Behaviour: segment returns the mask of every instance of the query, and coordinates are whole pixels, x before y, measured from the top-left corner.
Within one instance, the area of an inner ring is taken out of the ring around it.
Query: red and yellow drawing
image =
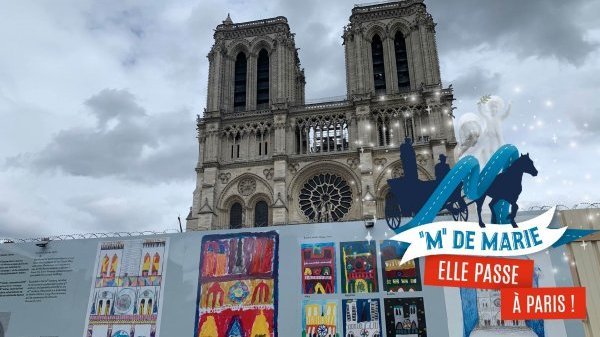
[[[203,238],[201,251],[199,296],[197,305],[198,311],[195,337],[277,337],[276,319],[277,293],[277,254],[278,236],[276,232],[244,233],[225,235],[210,235]]]

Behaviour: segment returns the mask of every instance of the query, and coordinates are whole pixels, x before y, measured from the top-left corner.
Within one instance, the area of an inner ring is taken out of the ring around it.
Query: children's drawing
[[[343,300],[344,320],[344,337],[381,337],[380,308],[380,303],[379,299],[350,299],[348,300]]]
[[[419,264],[419,260],[415,259],[400,265],[403,254],[406,250],[406,245],[398,241],[392,240],[383,240],[380,245],[381,255],[381,263],[383,267],[383,284],[384,290],[389,292],[412,291],[422,291]]]
[[[336,300],[305,300],[302,305],[302,337],[339,337],[339,334],[337,330],[337,305]]]
[[[424,306],[422,297],[417,297],[413,298],[388,298],[384,299],[385,315],[387,333],[387,337],[426,337],[427,335]]]
[[[223,235],[207,235],[202,239],[201,250],[199,288],[195,337],[277,337],[277,266],[278,234],[273,231],[261,233],[239,233]]]
[[[129,240],[105,242],[100,242],[96,262],[95,275],[89,301],[88,312],[84,337],[158,337],[162,302],[162,295],[164,284],[165,265],[167,250],[167,239],[154,239],[150,240]]]
[[[335,267],[336,263],[335,248],[333,243],[309,243],[301,245],[301,256],[302,294],[330,294],[336,292],[336,288]]]
[[[365,293],[378,292],[377,267],[377,263],[375,241],[359,241],[357,242],[342,242],[340,245],[342,264],[342,289],[343,293]]]

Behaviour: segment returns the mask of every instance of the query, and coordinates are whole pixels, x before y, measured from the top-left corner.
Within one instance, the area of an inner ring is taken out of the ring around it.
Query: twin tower
[[[387,179],[404,175],[398,149],[406,137],[411,137],[417,156],[418,175],[421,180],[432,179],[434,166],[440,153],[446,155],[450,164],[454,163],[453,150],[456,144],[452,119],[452,89],[442,87],[435,36],[435,24],[422,0],[409,0],[355,6],[342,36],[345,58],[347,91],[344,99],[305,104],[305,79],[292,32],[284,16],[235,24],[229,16],[214,31],[214,44],[208,56],[209,62],[207,102],[203,116],[197,119],[199,154],[196,170],[197,182],[187,223],[187,230],[205,230],[382,218],[389,191]]]

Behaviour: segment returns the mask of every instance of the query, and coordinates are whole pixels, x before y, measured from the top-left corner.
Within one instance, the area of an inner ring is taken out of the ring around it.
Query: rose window
[[[319,174],[313,177],[306,182],[300,191],[299,202],[300,208],[304,214],[310,221],[321,222],[339,221],[348,213],[351,207],[352,199],[352,193],[351,189],[345,180],[334,174],[325,173],[327,174]]]
[[[328,333],[327,328],[325,325],[322,324],[318,326],[317,333],[319,337],[323,337],[327,336]]]

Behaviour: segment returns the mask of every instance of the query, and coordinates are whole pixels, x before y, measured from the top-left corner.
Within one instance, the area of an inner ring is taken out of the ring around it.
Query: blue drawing
[[[510,212],[507,217],[514,228],[518,227],[515,221],[515,217],[518,209],[517,201],[519,196],[522,191],[522,182],[523,174],[527,173],[533,176],[537,176],[538,172],[528,154],[521,156],[516,160],[504,171],[498,174],[493,182],[481,197],[476,200],[480,228],[486,227],[481,216],[481,209],[487,195],[493,199],[488,203],[491,211],[491,223],[498,224],[499,213],[495,206],[502,199],[510,204]]]
[[[350,299],[342,301],[342,306],[344,311],[342,317],[344,317],[344,336],[377,337],[381,336],[380,305],[379,299]]]
[[[460,291],[463,320],[463,337],[491,335],[515,335],[520,332],[529,335],[533,332],[538,337],[545,337],[544,320],[501,320],[500,313],[500,294],[498,290],[485,290],[469,288],[461,288]],[[533,287],[537,288],[539,284],[540,267],[536,265],[534,270]]]
[[[520,194],[520,189],[516,189],[513,183],[518,181],[508,174],[510,166],[518,160],[525,161],[516,166],[513,170],[517,173],[523,170],[516,178],[522,177],[522,173],[528,172],[533,175],[538,173],[532,163],[524,162],[530,158],[522,159],[517,148],[513,145],[507,144],[500,147],[481,170],[479,163],[473,156],[467,156],[458,161],[451,170],[447,171],[445,158],[440,157],[440,163],[436,165],[437,176],[435,181],[422,181],[417,178],[414,150],[409,137],[400,147],[401,159],[405,168],[405,173],[404,177],[388,180],[391,192],[385,204],[385,216],[389,227],[398,233],[433,222],[438,214],[443,209],[449,210],[455,220],[468,220],[468,210],[464,198],[476,201],[484,196],[501,172],[505,173],[513,184],[510,188],[510,192],[501,195],[512,201],[515,189],[519,191],[514,199]],[[508,213],[509,204],[498,195],[493,212],[497,223],[514,223],[514,216],[519,208],[515,207]],[[597,230],[573,229],[568,228],[559,240],[551,246],[557,247],[594,233]],[[412,217],[410,221],[400,227],[401,216]]]
[[[227,334],[228,337],[244,337],[243,333],[242,324],[240,319],[239,316],[235,316],[231,321],[231,322],[228,329]]]
[[[415,152],[411,140],[408,136],[400,147],[400,155],[404,171],[403,177],[388,180],[391,192],[385,203],[385,216],[389,227],[395,230],[399,228],[402,217],[413,217],[423,206],[431,196],[451,170],[449,166],[446,162],[446,156],[442,154],[439,157],[440,162],[435,166],[436,180],[428,181],[419,180],[417,174],[417,168]],[[468,218],[468,210],[467,205],[460,193],[462,184],[460,184],[452,188],[451,192],[441,205],[442,207],[434,212],[434,218],[441,208],[446,209],[453,217],[456,221],[461,220],[466,221]]]

